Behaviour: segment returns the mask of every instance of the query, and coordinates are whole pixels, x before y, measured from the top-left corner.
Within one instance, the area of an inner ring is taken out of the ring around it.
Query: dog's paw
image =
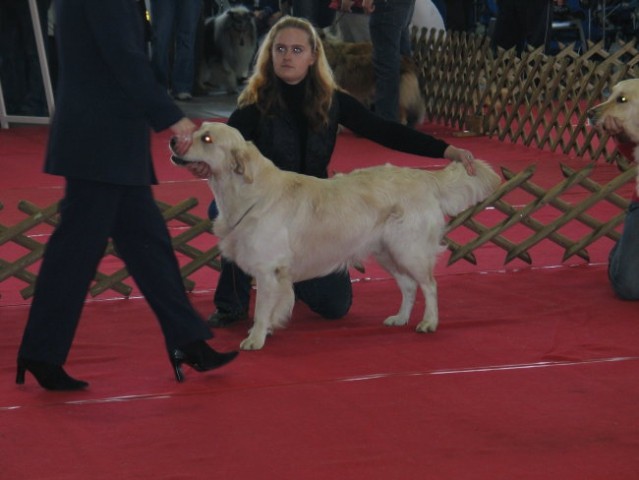
[[[261,338],[254,335],[250,335],[240,343],[240,349],[245,350],[258,350],[262,349],[265,343],[265,338],[263,337]]]
[[[438,325],[437,321],[427,320],[423,320],[417,325],[416,330],[417,332],[422,333],[431,333],[436,331]]]
[[[408,317],[403,317],[399,315],[394,315],[389,317],[382,323],[386,326],[402,326],[407,324],[408,322]]]

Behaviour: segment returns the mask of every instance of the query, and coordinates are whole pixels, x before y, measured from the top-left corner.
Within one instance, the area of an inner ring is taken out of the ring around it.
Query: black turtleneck
[[[278,80],[279,87],[285,104],[287,108],[293,117],[300,135],[300,149],[299,156],[301,172],[306,172],[306,151],[308,135],[308,122],[304,112],[306,85],[307,81],[305,77],[300,83],[294,85],[288,84],[279,79]]]
[[[298,135],[295,150],[285,149],[283,144],[290,145],[289,139],[284,137],[269,138],[270,132],[265,129],[267,125],[273,125],[273,119],[264,117],[255,104],[240,108],[234,111],[228,121],[229,125],[238,129],[246,140],[255,142],[257,147],[279,167],[304,173],[324,171],[324,167],[316,168],[317,158],[309,159],[308,155],[316,157],[332,153],[332,146],[329,147],[330,152],[319,152],[312,138],[324,135],[332,137],[325,142],[334,144],[336,132],[333,124],[323,132],[309,132],[308,123],[304,114],[305,98],[305,80],[296,85],[289,85],[280,81],[281,92],[288,111],[280,121],[287,123],[292,122],[287,131],[279,134],[287,136]],[[336,91],[333,99],[337,112],[335,120],[330,121],[340,124],[361,136],[393,150],[433,158],[442,158],[448,144],[442,140],[431,136],[425,133],[385,119],[376,115],[350,95],[342,91]],[[388,160],[388,156],[384,155],[377,159],[371,159],[370,165],[382,164]],[[322,160],[327,166],[330,158]],[[309,151],[309,142],[313,143],[313,148]],[[299,152],[297,157],[293,152]]]

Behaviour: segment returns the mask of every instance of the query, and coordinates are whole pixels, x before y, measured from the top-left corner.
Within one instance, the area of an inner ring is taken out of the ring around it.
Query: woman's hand
[[[449,145],[444,152],[444,157],[452,161],[461,162],[464,166],[466,170],[469,175],[475,175],[475,170],[473,162],[474,158],[473,154],[468,150],[459,148]]]

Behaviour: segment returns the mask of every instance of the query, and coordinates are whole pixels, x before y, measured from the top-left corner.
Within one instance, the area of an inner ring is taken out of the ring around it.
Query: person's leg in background
[[[180,7],[176,12],[175,39],[175,51],[172,72],[172,80],[173,90],[177,98],[183,100],[189,99],[192,95],[195,77],[195,58],[197,31],[202,9],[202,5],[201,0],[180,0]]]
[[[171,88],[170,81],[170,53],[172,49],[175,24],[177,0],[150,0],[150,10],[152,33],[151,61],[157,80],[169,90]]]
[[[414,12],[415,1],[413,1],[412,6],[406,16],[406,19],[401,33],[400,46],[400,55],[412,57],[412,47],[410,35],[410,25]]]
[[[315,24],[317,20],[318,12],[318,0],[292,0],[292,15],[305,18]]]
[[[217,310],[208,319],[207,324],[212,327],[223,327],[240,320],[247,319],[250,299],[251,283],[251,277],[244,272],[234,263],[222,258],[221,262],[222,266],[216,289],[214,295],[214,303]]]
[[[632,202],[625,217],[623,231],[621,237],[610,252],[608,272],[610,282],[616,294],[621,298],[627,300],[639,300],[639,202]]]
[[[447,30],[462,32],[474,32],[476,21],[474,9],[475,8],[473,0],[446,0],[446,12],[445,22]]]
[[[300,282],[294,284],[295,298],[307,304],[312,311],[327,319],[337,319],[341,318],[347,314],[352,304],[352,285],[350,277],[347,271],[342,272],[336,272],[323,277],[308,280]]]
[[[369,25],[371,39],[373,46],[373,62],[375,77],[375,99],[374,104],[376,113],[384,118],[395,121],[399,121],[399,90],[402,37],[406,43],[405,30],[410,20],[414,8],[415,0],[383,0],[375,3],[375,10],[371,13]]]
[[[443,0],[431,0],[437,10],[440,14],[444,22],[445,29],[449,29],[451,28],[448,23],[449,13],[449,1]]]
[[[518,4],[521,0],[498,0],[497,5],[498,10],[497,13],[493,38],[494,47],[500,47],[507,50],[517,46],[518,51],[523,47],[524,27],[519,23]]]
[[[535,48],[542,46],[547,53],[550,44],[552,23],[553,5],[552,0],[530,0],[522,5],[523,10],[524,21],[526,36],[525,40],[527,44]]]

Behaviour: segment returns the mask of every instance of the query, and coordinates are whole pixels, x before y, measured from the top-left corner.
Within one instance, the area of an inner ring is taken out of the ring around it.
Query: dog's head
[[[588,116],[592,124],[596,126],[601,126],[607,117],[614,117],[623,125],[626,135],[631,142],[635,143],[639,143],[639,79],[628,79],[620,82],[613,87],[612,92],[608,99],[604,102],[591,108],[588,112]]]
[[[204,162],[209,166],[214,175],[227,171],[244,174],[244,166],[241,161],[241,157],[236,152],[246,149],[247,143],[238,130],[223,123],[215,122],[204,122],[201,126],[193,135],[193,143],[187,152],[179,156],[175,149],[177,142],[177,137],[170,138],[170,146],[172,153],[171,160],[175,165],[184,166],[191,162]]]
[[[255,20],[253,13],[247,8],[243,6],[236,6],[225,11],[224,14],[228,16],[230,22],[228,26],[237,32],[244,32],[252,30]]]

